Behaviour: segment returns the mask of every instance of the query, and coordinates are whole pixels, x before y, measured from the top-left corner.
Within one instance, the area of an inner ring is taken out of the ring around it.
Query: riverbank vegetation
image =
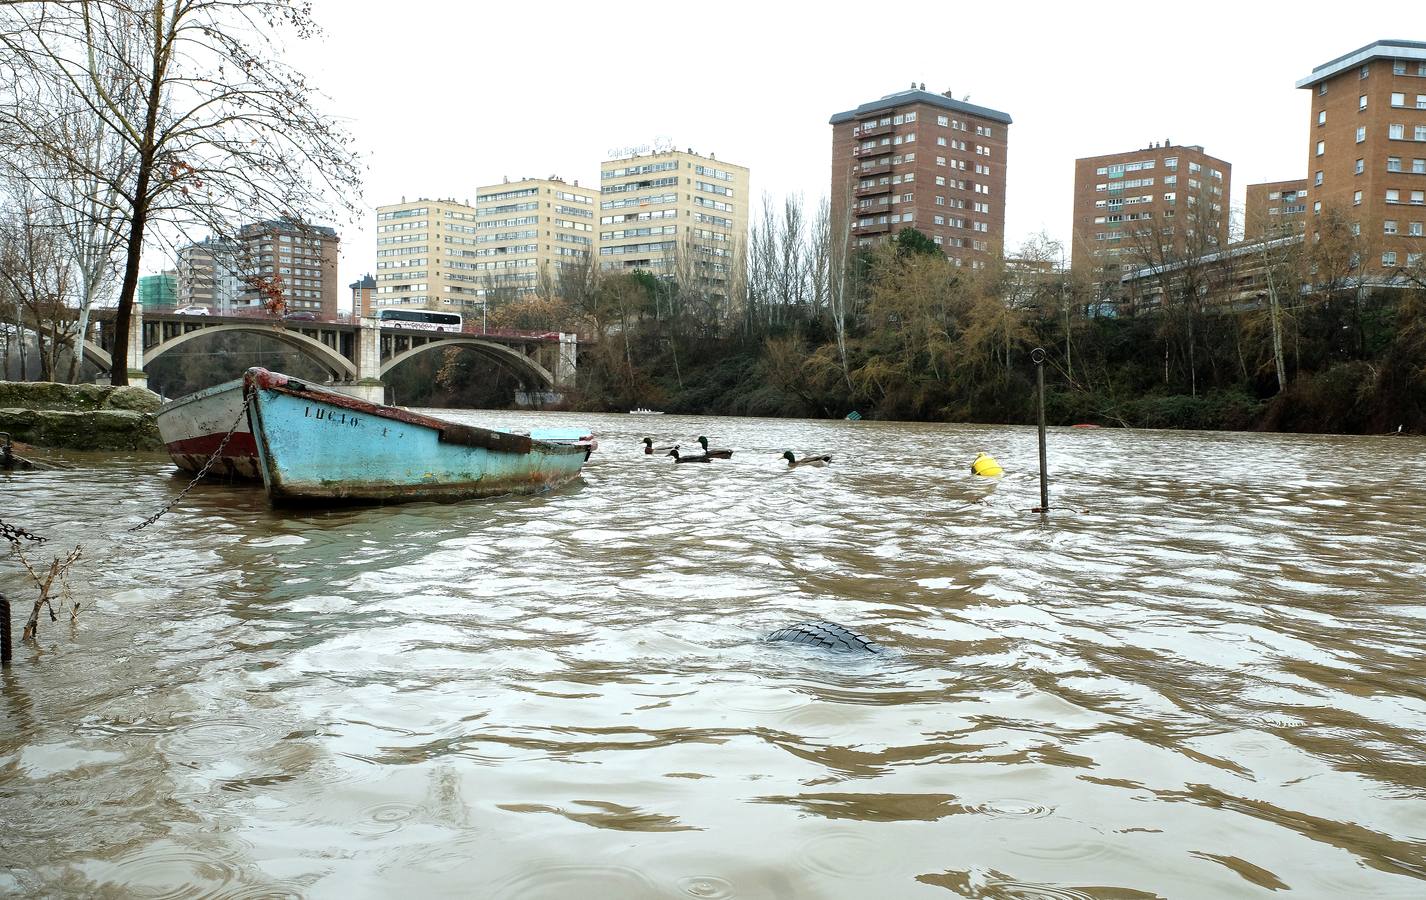
[[[1033,422],[1034,346],[1047,349],[1047,413],[1052,423],[1143,427],[1369,433],[1426,430],[1426,282],[1422,271],[1400,270],[1395,288],[1363,290],[1354,276],[1360,255],[1344,228],[1309,251],[1292,239],[1221,259],[1207,255],[1167,261],[1133,283],[1107,285],[1059,265],[1063,248],[1043,235],[981,269],[954,265],[922,234],[909,228],[883,246],[840,254],[830,247],[827,207],[808,219],[795,200],[767,210],[750,232],[747,283],[736,286],[732,304],[681,282],[638,272],[605,275],[591,269],[566,280],[559,290],[506,304],[492,312],[492,321],[509,327],[581,329],[580,382],[572,401],[591,410],[621,410],[643,405],[678,413],[838,417],[854,411],[867,418],[1017,423]]]

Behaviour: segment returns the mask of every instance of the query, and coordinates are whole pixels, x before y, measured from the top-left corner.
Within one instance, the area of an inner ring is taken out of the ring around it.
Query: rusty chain
[[[130,533],[139,531],[154,523],[171,509],[175,505],[196,485],[202,480],[212,466],[220,457],[227,444],[245,417],[254,393],[247,393],[244,397],[243,403],[238,415],[217,447],[187,486],[178,494],[151,516],[132,528],[128,529]]]
[[[47,539],[34,534],[19,526],[11,525],[0,519],[0,537],[16,547],[20,546],[21,538],[37,543],[42,543]]]

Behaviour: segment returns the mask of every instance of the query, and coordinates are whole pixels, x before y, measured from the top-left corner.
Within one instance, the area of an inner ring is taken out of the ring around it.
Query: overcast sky
[[[473,200],[476,185],[552,174],[597,187],[598,167],[610,148],[651,143],[656,137],[751,168],[752,195],[801,193],[810,205],[828,193],[832,114],[918,83],[1010,114],[1006,243],[1011,250],[1040,229],[1067,243],[1075,158],[1149,146],[1152,140],[1197,145],[1232,164],[1233,204],[1240,207],[1246,183],[1304,176],[1310,96],[1292,85],[1315,66],[1379,38],[1426,39],[1425,17],[1409,15],[1412,3],[1363,2],[1003,3],[897,2],[742,3],[471,2],[467,0],[406,0],[396,3],[314,0],[315,14],[327,32],[321,41],[294,45],[291,60],[325,90],[370,164],[362,221],[332,223],[342,232],[341,294],[374,263],[373,206],[425,196]]]

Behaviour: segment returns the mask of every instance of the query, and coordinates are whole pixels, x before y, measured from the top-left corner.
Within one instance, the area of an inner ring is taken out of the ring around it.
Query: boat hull
[[[246,417],[239,418],[243,397],[243,379],[236,379],[179,398],[164,405],[155,415],[155,420],[166,449],[175,465],[186,471],[198,473],[232,428],[233,432],[220,456],[209,469],[209,476],[260,481],[256,445]]]
[[[261,369],[249,369],[244,386],[251,396],[248,415],[265,489],[273,503],[349,502],[395,502],[421,500],[455,500],[543,492],[577,478],[589,451],[586,445],[538,440],[529,436],[461,425],[391,407],[363,402]]]

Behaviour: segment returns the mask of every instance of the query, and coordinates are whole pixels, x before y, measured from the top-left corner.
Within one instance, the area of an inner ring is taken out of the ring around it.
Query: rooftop
[[[853,110],[837,113],[830,118],[829,123],[835,125],[854,120],[870,114],[918,103],[999,122],[1008,125],[1013,121],[1009,114],[1000,111],[958,100],[948,96],[913,88],[884,96],[878,100],[862,104]]]
[[[1296,82],[1296,88],[1306,88],[1374,59],[1386,58],[1395,59],[1408,59],[1426,61],[1426,42],[1389,39],[1381,39],[1314,68],[1311,75]]]

